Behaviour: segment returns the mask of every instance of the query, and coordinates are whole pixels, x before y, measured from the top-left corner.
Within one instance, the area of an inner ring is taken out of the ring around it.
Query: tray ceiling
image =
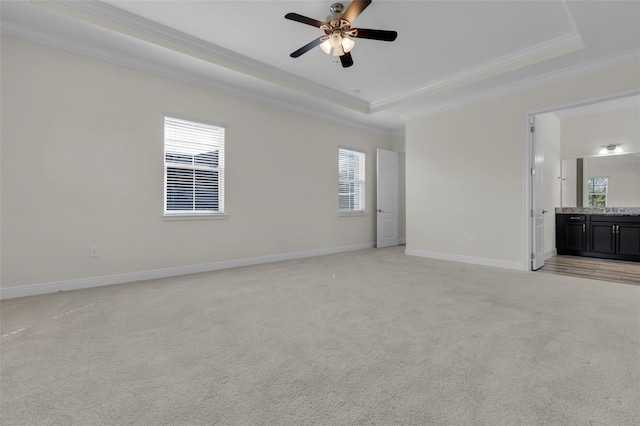
[[[283,19],[286,13],[295,12],[321,21],[328,15],[330,2],[308,1],[55,1],[44,2],[14,1],[1,3],[2,33],[8,34],[254,100],[392,134],[402,134],[405,118],[417,116],[495,92],[503,93],[505,87],[524,89],[548,80],[552,74],[567,78],[591,68],[635,61],[640,57],[640,2],[488,1],[374,1],[355,22],[356,27],[388,29],[398,31],[397,41],[390,43],[357,38],[352,54],[356,65],[346,70],[317,48],[296,59],[290,58],[289,53],[323,34],[320,29]]]

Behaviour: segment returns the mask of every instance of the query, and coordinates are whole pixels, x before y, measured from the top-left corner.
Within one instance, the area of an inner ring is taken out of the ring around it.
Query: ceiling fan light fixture
[[[333,62],[340,62],[343,68],[351,67],[354,63],[350,52],[356,44],[352,38],[360,38],[390,42],[395,40],[397,36],[397,31],[360,28],[352,28],[354,20],[371,4],[372,0],[353,0],[345,10],[343,3],[333,3],[330,8],[331,13],[324,22],[292,12],[286,14],[284,18],[318,28],[324,32],[324,34],[291,53],[289,57],[296,58],[320,45],[323,52],[333,57]]]
[[[344,53],[348,53],[351,51],[355,44],[355,42],[349,38],[343,36],[341,44],[342,48],[342,51],[343,49]]]
[[[342,41],[342,37],[340,33],[337,31],[330,35],[328,40],[331,46],[335,49],[341,46]]]
[[[321,50],[327,54],[331,54],[331,51],[332,47],[329,41],[329,39],[326,40],[320,44],[320,48],[323,49]]]

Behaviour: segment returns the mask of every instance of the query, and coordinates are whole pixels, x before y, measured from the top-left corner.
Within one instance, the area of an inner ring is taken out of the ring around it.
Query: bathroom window
[[[607,201],[608,181],[608,177],[590,177],[588,180],[588,193],[589,207],[606,207]]]

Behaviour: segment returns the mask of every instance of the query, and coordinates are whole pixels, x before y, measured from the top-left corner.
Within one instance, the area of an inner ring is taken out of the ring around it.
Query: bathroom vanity
[[[558,254],[582,256],[640,262],[640,208],[556,208],[556,246]]]

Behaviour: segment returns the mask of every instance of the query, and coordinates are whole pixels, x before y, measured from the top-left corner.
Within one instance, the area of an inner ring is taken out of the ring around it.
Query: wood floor
[[[544,265],[539,271],[547,273],[566,275],[636,285],[640,285],[640,263],[603,259],[588,258],[584,257],[558,255],[546,260]]]

